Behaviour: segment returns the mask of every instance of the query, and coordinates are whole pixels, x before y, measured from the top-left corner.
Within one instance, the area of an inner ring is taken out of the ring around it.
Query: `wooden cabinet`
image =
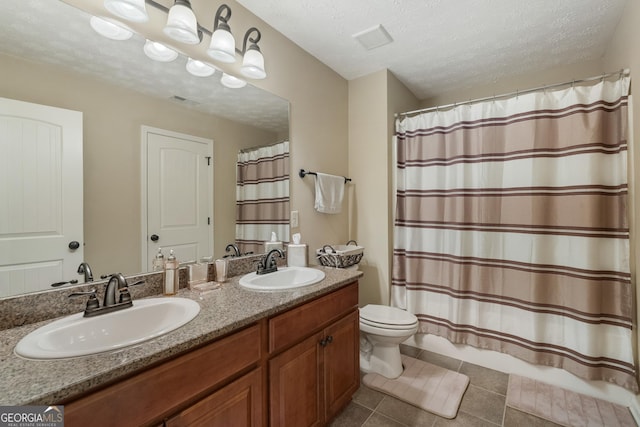
[[[90,425],[94,427],[105,426],[136,426],[156,424],[191,402],[231,380],[242,372],[257,365],[261,357],[261,325],[254,325],[184,355],[142,372],[111,386],[89,394],[71,402],[65,403],[65,426],[69,427]]]
[[[324,362],[323,366],[325,419],[329,420],[336,416],[350,401],[353,394],[359,387],[360,383],[359,354],[359,313],[356,311],[351,313],[325,330],[325,337],[332,337],[331,341],[323,347]]]
[[[190,426],[258,427],[266,425],[282,427],[324,426],[349,403],[352,395],[359,387],[359,349],[358,284],[354,283],[267,319],[260,319],[258,323],[111,385],[65,403],[65,426],[141,426],[148,425],[172,427]]]
[[[258,368],[210,395],[166,421],[165,427],[196,427],[200,426],[213,427],[258,427],[263,425],[263,409],[262,370]]]
[[[322,349],[319,342],[322,338],[322,334],[315,334],[281,354],[271,359],[269,363],[269,386],[270,426],[293,426],[297,427],[312,426],[321,426],[324,417],[321,397],[322,377]]]
[[[269,389],[270,425],[299,427],[316,426],[323,426],[348,404],[352,395],[359,388],[359,318],[357,308],[357,285],[354,284],[270,320],[270,341],[274,350],[278,350],[291,343],[291,335],[307,335],[301,342],[292,346],[271,358],[269,362]],[[298,326],[310,324],[316,326],[309,329]],[[284,327],[290,331],[286,336]]]

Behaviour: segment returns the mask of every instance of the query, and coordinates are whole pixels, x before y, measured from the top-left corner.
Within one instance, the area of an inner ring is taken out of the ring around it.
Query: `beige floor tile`
[[[361,427],[415,427],[413,426],[407,426],[378,413],[374,413]],[[429,427],[428,425],[424,427]]]
[[[371,389],[363,385],[361,385],[352,398],[354,402],[372,410],[376,408],[386,395],[376,390]]]
[[[373,411],[354,402],[351,402],[333,421],[330,425],[332,427],[357,427],[362,426],[365,421],[372,415]]]
[[[508,384],[509,375],[505,373],[473,364],[463,362],[459,372],[466,375],[470,378],[470,383],[478,387],[506,396]]]
[[[447,419],[438,417],[433,427],[494,427],[498,426],[498,425],[463,412],[459,412],[455,419]],[[524,427],[525,425],[519,426]]]
[[[468,388],[464,396],[460,407],[459,412],[463,412],[493,423],[498,425],[502,424],[504,410],[506,400],[505,396],[477,387],[471,384]]]
[[[400,422],[400,423],[411,426],[431,426],[438,417],[436,415],[409,404],[405,402],[390,396],[385,396],[385,397],[376,410],[376,412],[380,413]]]

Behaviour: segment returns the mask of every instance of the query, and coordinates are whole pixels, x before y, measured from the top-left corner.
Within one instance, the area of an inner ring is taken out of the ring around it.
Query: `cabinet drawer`
[[[310,334],[315,332],[323,327],[333,320],[354,309],[358,304],[358,282],[353,283],[331,293],[274,317],[269,320],[269,352],[276,352],[298,342]]]
[[[165,427],[185,427],[196,426],[219,427],[257,427],[263,425],[263,415],[262,370],[258,368],[226,386],[222,388],[171,418],[165,423]]]
[[[171,412],[179,406],[221,383],[235,374],[259,361],[260,357],[260,327],[255,325],[199,349],[138,374],[119,383],[91,394],[65,405],[65,425],[70,426],[145,425]]]

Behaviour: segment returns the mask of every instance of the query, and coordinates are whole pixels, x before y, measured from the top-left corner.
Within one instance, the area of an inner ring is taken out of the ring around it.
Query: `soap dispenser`
[[[170,296],[171,295],[175,295],[179,287],[179,263],[174,254],[172,249],[165,263],[164,268],[165,272],[164,277],[164,295]]]
[[[153,271],[163,271],[165,262],[163,253],[161,248],[158,248],[158,251],[153,261]]]

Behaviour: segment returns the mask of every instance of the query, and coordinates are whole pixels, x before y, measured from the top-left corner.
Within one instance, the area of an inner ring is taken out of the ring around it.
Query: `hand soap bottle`
[[[158,251],[153,261],[153,271],[163,271],[165,262],[164,256],[161,248],[158,248]]]
[[[176,258],[173,253],[172,249],[165,263],[164,286],[164,295],[168,296],[175,295],[179,287],[179,264]]]

